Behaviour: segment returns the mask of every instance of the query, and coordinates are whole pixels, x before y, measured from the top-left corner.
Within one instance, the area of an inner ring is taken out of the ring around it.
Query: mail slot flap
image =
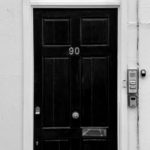
[[[107,128],[100,128],[102,127],[98,128],[92,128],[84,127],[86,128],[82,128],[82,136],[85,137],[107,137]]]

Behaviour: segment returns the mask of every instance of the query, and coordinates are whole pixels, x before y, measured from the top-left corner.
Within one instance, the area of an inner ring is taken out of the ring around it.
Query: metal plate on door
[[[107,137],[107,128],[92,128],[84,127],[86,128],[82,128],[82,136],[85,137]]]

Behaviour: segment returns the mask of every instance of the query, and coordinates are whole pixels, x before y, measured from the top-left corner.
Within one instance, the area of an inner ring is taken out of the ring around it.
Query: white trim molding
[[[88,8],[89,6],[91,7],[95,6],[93,7],[118,7],[120,5],[120,1],[118,0],[98,0],[100,1],[95,0],[89,1],[73,0],[54,0],[56,1],[50,0],[31,0],[30,3],[33,7],[50,7],[48,6],[56,8],[56,5],[58,9],[59,8],[64,6],[77,7],[75,6],[84,7],[85,9],[86,5]]]
[[[33,8],[118,8],[118,150],[128,150],[128,130],[127,109],[126,88],[123,87],[123,80],[126,80],[127,58],[127,50],[126,52],[127,46],[127,23],[126,25],[127,18],[126,3],[122,3],[120,6],[120,1],[116,0],[109,0],[107,1],[105,0],[98,2],[54,2],[39,0],[23,0],[23,56],[24,59],[23,64],[24,69],[23,76],[24,81],[23,82],[24,101],[23,106],[23,150],[33,150],[33,126],[34,116],[33,118],[34,107],[33,102],[34,104],[34,64],[33,62],[34,58],[33,47],[34,49],[33,42]]]
[[[34,60],[33,49],[33,10],[28,0],[24,0],[23,3],[23,60],[24,58],[23,63],[23,150],[33,150],[33,120],[34,122],[33,115],[34,92],[34,89],[33,91],[34,85],[34,77],[33,79],[34,71],[34,67],[33,60]]]

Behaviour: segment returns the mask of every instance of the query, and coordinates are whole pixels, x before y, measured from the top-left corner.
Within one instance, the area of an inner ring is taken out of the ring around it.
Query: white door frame
[[[123,81],[126,80],[127,58],[127,27],[126,23],[127,21],[127,17],[126,2],[122,2],[120,5],[120,2],[114,0],[114,2],[109,0],[109,1],[104,0],[100,2],[90,3],[84,3],[80,2],[76,3],[61,3],[53,2],[55,3],[49,2],[43,2],[43,0],[35,0],[32,2],[29,0],[23,0],[23,60],[23,99],[24,97],[23,104],[23,150],[33,150],[33,127],[34,119],[33,115],[34,115],[34,75],[34,57],[33,50],[34,52],[33,37],[33,8],[118,8],[118,92],[118,128],[118,150],[127,150],[128,148],[128,128],[127,109],[126,88],[123,87]]]

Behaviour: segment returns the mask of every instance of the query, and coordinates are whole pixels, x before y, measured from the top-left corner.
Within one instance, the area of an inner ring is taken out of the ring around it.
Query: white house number
[[[76,48],[70,47],[69,50],[69,55],[79,55],[80,54],[80,50],[79,47],[74,47]]]

